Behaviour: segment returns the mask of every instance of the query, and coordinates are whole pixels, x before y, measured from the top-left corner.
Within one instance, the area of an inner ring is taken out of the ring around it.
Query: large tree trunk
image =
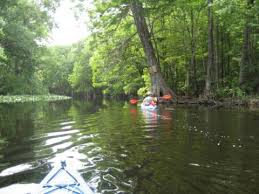
[[[144,11],[142,5],[142,3],[137,0],[132,0],[131,3],[131,10],[133,14],[134,19],[138,34],[144,49],[145,54],[146,56],[150,71],[152,91],[156,96],[160,96],[161,92],[163,94],[161,95],[169,94],[174,95],[173,91],[168,87],[163,78],[161,72],[159,64],[155,54],[154,48],[151,41],[151,36],[149,31],[147,25],[144,15]]]
[[[208,56],[207,71],[206,75],[205,86],[204,95],[208,97],[211,95],[211,91],[212,73],[212,69],[214,66],[214,53],[213,36],[213,19],[212,8],[211,4],[213,3],[213,0],[208,0]]]
[[[240,68],[239,83],[241,87],[242,87],[249,77],[249,66],[253,65],[252,64],[252,57],[251,40],[251,36],[252,28],[250,24],[249,23],[250,18],[251,17],[247,16],[246,22],[243,34],[243,42],[241,59]],[[254,0],[248,0],[247,3],[248,8],[249,10],[254,3]]]

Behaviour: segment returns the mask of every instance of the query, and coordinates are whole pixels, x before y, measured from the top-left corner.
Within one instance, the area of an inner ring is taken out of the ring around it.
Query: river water
[[[142,194],[173,193],[259,193],[259,112],[236,109],[215,109],[197,106],[191,107],[182,106],[160,107],[158,111],[144,111],[139,107],[130,105],[126,102],[115,102],[105,101],[99,102],[64,101],[48,103],[35,103],[0,105],[0,188],[22,184],[39,183],[50,170],[51,165],[63,158],[71,159],[78,170],[89,185],[96,193],[138,193]],[[5,189],[5,193],[23,193],[18,191]]]

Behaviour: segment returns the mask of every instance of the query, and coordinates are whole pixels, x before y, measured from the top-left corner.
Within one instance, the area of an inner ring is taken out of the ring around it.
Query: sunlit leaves
[[[14,0],[12,1],[1,1],[0,4],[1,8],[0,15],[0,46],[3,50],[3,55],[4,53],[6,67],[1,69],[0,75],[1,79],[0,88],[0,93],[4,94],[9,93],[21,94],[28,93],[37,93],[42,89],[31,90],[37,88],[41,84],[35,75],[35,72],[39,63],[39,57],[42,50],[40,44],[42,39],[47,37],[48,33],[52,26],[52,22],[50,15],[55,6],[57,1],[37,0],[38,1],[22,0]]]
[[[74,92],[79,94],[83,93],[86,95],[92,93],[93,95],[94,91],[92,81],[92,70],[90,66],[90,61],[91,54],[89,41],[82,42],[83,44],[84,45],[79,45],[78,50],[80,52],[76,52],[75,62],[74,62],[73,66],[73,70],[70,75],[69,74],[68,80]]]
[[[135,93],[138,89],[140,94],[144,94],[150,87],[149,72],[144,70],[147,66],[142,47],[136,34],[136,30],[132,15],[129,9],[129,1],[125,0],[93,0],[94,5],[88,10],[91,18],[91,22],[92,36],[94,40],[92,44],[91,56],[89,62],[92,72],[92,83],[95,88],[101,89],[107,94],[116,95],[122,93]],[[197,91],[202,92],[204,85],[207,59],[208,55],[207,42],[207,1],[180,0],[170,1],[166,0],[158,1],[149,1],[143,0],[144,12],[152,37],[152,39],[160,65],[165,80],[172,88],[176,88],[179,93],[184,94],[188,89],[186,85],[188,72],[195,73],[197,84]],[[246,8],[247,2],[244,0],[231,1],[221,0],[214,0],[210,6],[213,7],[215,27],[214,33],[217,34],[214,43],[217,48],[217,63],[222,85],[227,84],[232,84],[231,87],[236,87],[239,69],[238,58],[240,61],[240,49],[242,46],[242,37],[245,21],[245,15],[249,12],[252,16],[258,9],[257,5],[247,12]],[[81,72],[88,77],[90,71],[86,71],[79,59],[75,64],[73,73],[70,77],[72,86],[74,87],[83,80],[80,73]],[[195,61],[192,72],[190,70],[190,64],[193,56]],[[256,28],[256,23],[251,19],[251,24]]]
[[[68,81],[68,78],[72,71],[76,56],[77,51],[76,47],[57,47],[49,48],[47,52],[41,57],[41,62],[40,71],[42,71],[43,77],[43,83],[49,90],[49,92],[56,94],[64,94],[68,95],[71,93],[71,89],[70,85]]]

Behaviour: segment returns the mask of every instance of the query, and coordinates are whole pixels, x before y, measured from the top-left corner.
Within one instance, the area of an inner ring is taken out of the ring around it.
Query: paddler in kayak
[[[143,103],[146,107],[147,106],[151,105],[156,106],[158,102],[157,96],[156,98],[155,96],[152,92],[148,92],[146,97],[144,99],[142,105]]]

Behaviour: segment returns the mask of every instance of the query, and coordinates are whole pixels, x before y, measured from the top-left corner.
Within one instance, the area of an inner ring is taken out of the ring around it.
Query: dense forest
[[[75,9],[87,12],[91,22],[87,24],[92,34],[74,45],[49,47],[44,42],[55,24],[52,17],[57,7],[62,2],[50,0],[0,0],[0,95],[27,94],[57,94],[81,97],[92,98],[98,95],[120,96],[133,95],[144,95],[147,91],[151,90],[158,95],[169,94],[184,96],[229,97],[241,97],[259,94],[259,1],[253,0],[105,0],[94,0],[92,7],[85,9],[79,9],[86,2],[77,0]]]

